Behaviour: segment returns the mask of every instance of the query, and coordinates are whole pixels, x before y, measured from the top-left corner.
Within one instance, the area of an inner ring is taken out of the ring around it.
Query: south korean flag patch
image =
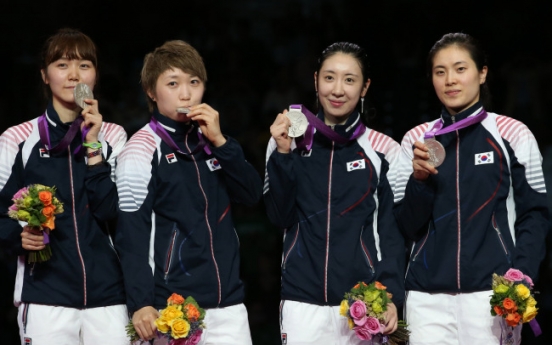
[[[215,171],[221,169],[221,166],[219,162],[216,158],[212,158],[208,160],[207,159],[206,163],[210,171]]]
[[[177,162],[177,159],[175,154],[173,153],[171,153],[166,155],[167,162],[170,164]]]
[[[492,150],[491,152],[487,152],[475,154],[475,165],[489,164],[493,164],[494,162],[494,158]]]
[[[360,160],[352,161],[347,163],[347,171],[349,172],[354,170],[365,169],[365,163],[364,159],[358,159]]]

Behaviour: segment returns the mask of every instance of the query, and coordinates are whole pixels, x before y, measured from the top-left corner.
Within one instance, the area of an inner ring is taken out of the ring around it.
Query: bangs
[[[51,63],[59,59],[64,57],[71,60],[78,59],[90,60],[95,67],[97,67],[97,58],[95,45],[89,37],[77,31],[69,31],[52,37],[46,44],[43,54],[43,68],[45,68]]]

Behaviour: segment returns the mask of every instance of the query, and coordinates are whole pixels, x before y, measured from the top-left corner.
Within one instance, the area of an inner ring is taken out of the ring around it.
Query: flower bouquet
[[[395,345],[408,340],[409,334],[406,323],[402,320],[398,322],[398,327],[396,331],[388,335],[384,335],[385,323],[384,313],[387,309],[388,303],[391,303],[391,294],[386,291],[386,287],[376,280],[375,282],[368,284],[360,282],[353,287],[350,291],[346,293],[340,307],[340,314],[348,319],[349,328],[354,331],[357,337],[362,340],[371,340],[375,344],[386,344]]]
[[[533,287],[533,282],[531,278],[520,271],[516,269],[510,268],[503,277],[494,273],[492,277],[492,284],[493,294],[490,301],[491,309],[491,315],[502,317],[507,326],[513,328],[524,323],[529,322],[532,329],[536,336],[541,334],[540,327],[534,318],[537,314],[536,301],[531,291]]]
[[[167,299],[167,307],[160,311],[160,315],[155,322],[157,328],[158,336],[168,338],[168,345],[195,345],[200,341],[205,325],[203,321],[205,316],[205,310],[200,307],[192,296],[185,298],[178,294],[174,293]],[[140,339],[131,320],[125,328],[132,344]]]
[[[49,260],[52,255],[51,249],[49,243],[49,232],[55,229],[55,215],[63,212],[63,205],[55,196],[56,188],[46,186],[39,184],[34,184],[20,189],[12,198],[14,204],[9,208],[8,213],[9,217],[20,221],[27,222],[28,226],[38,229],[43,232],[45,248],[41,250],[29,252],[28,263],[39,262],[43,262]]]

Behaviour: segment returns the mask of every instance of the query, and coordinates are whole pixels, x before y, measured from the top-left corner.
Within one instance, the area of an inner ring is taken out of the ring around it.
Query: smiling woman
[[[534,136],[524,124],[511,118],[489,112],[485,109],[486,79],[488,69],[484,54],[472,37],[462,33],[445,34],[429,52],[428,68],[435,91],[443,107],[440,118],[413,128],[403,137],[395,197],[396,205],[395,213],[403,234],[413,242],[406,278],[406,318],[411,332],[410,344],[503,344],[502,339],[510,339],[512,344],[520,344],[521,325],[506,335],[500,318],[490,316],[491,283],[493,274],[502,275],[511,268],[519,269],[534,280],[545,252],[545,239],[549,224],[541,157]],[[432,158],[434,147],[440,147],[444,160],[437,169]]]

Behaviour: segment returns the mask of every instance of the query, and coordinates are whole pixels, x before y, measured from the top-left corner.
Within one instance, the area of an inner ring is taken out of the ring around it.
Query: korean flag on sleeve
[[[493,152],[491,151],[489,152],[487,152],[475,154],[475,165],[490,164],[494,163],[494,161]]]
[[[365,169],[365,163],[364,159],[358,159],[360,160],[352,161],[347,163],[347,171],[349,172],[354,170]]]

